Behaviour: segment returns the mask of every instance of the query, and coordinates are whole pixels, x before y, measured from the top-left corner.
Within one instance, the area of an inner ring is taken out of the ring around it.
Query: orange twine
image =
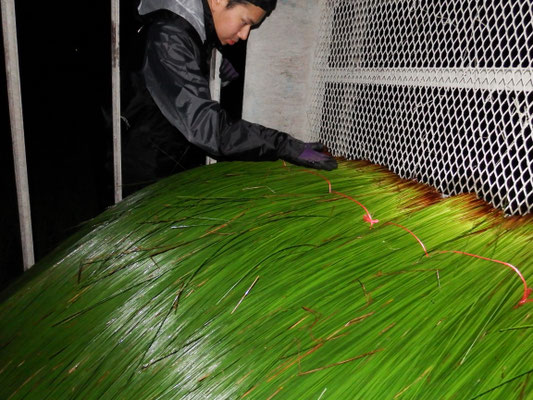
[[[501,264],[508,267],[518,274],[524,286],[524,294],[516,307],[519,307],[525,304],[533,301],[530,297],[533,291],[533,289],[529,288],[524,277],[518,268],[509,263],[481,256],[461,251],[451,250],[447,251],[439,251],[434,253],[438,254],[453,253],[468,256]],[[363,219],[366,222],[370,224],[370,228],[380,220],[373,219],[368,209],[359,201],[341,192],[333,191],[331,181],[322,175],[313,171],[307,170],[302,171],[308,173],[318,176],[327,182],[329,192],[341,196],[350,200],[362,207],[365,212]],[[430,256],[423,242],[409,229],[399,224],[391,222],[386,222],[385,225],[394,225],[406,231],[416,239],[424,251],[426,257]],[[283,165],[285,169],[286,167],[285,161]]]

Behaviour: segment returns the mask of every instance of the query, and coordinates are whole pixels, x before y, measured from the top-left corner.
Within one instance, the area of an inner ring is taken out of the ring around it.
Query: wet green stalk
[[[441,199],[426,187],[401,181],[382,169],[361,163],[341,163],[337,171],[321,173],[322,177],[279,163],[221,163],[174,176],[135,194],[93,220],[0,296],[0,399],[272,399],[532,399],[533,337],[531,327],[532,302],[516,307],[525,290],[518,275],[503,264],[455,253],[461,251],[512,264],[533,283],[532,218],[504,218],[469,196]],[[363,208],[347,197],[361,202],[377,222],[370,230]],[[329,193],[327,180],[335,191],[347,196]]]

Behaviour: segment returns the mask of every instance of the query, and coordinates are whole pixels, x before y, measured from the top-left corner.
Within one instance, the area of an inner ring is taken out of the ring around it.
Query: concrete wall
[[[252,32],[247,44],[247,57],[243,107],[243,118],[247,120],[290,133],[300,139],[306,139],[308,135],[307,106],[309,82],[317,32],[319,13],[319,0],[278,0],[277,8],[265,21],[260,28]]]

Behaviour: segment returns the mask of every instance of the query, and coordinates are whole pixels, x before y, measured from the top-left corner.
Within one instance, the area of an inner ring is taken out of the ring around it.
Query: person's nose
[[[243,40],[247,40],[248,37],[250,32],[250,27],[249,25],[245,25],[238,33],[238,35],[239,39]]]

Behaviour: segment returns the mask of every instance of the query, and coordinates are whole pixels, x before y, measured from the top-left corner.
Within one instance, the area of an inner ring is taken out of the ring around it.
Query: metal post
[[[210,82],[209,80],[210,87],[211,99],[215,101],[220,102],[221,92],[221,80],[219,76],[219,72],[221,64],[222,59],[222,55],[217,49],[213,49],[212,52],[210,70]],[[216,163],[216,160],[210,157],[206,157],[206,164],[208,165]]]
[[[112,107],[113,129],[113,143],[114,165],[114,199],[116,204],[122,200],[122,173],[121,150],[121,122],[120,71],[120,13],[119,0],[112,0],[111,12],[112,26],[111,38],[112,44]]]
[[[210,70],[210,89],[211,99],[215,101],[220,102],[221,90],[221,80],[219,74],[219,72],[222,60],[222,55],[217,49],[213,49],[212,52]]]
[[[23,263],[25,271],[32,267],[35,261],[34,255],[29,191],[26,158],[22,107],[18,50],[16,24],[16,18],[14,0],[1,0],[2,23],[4,44],[9,109],[13,147],[16,184],[18,202],[19,218],[23,256]]]

